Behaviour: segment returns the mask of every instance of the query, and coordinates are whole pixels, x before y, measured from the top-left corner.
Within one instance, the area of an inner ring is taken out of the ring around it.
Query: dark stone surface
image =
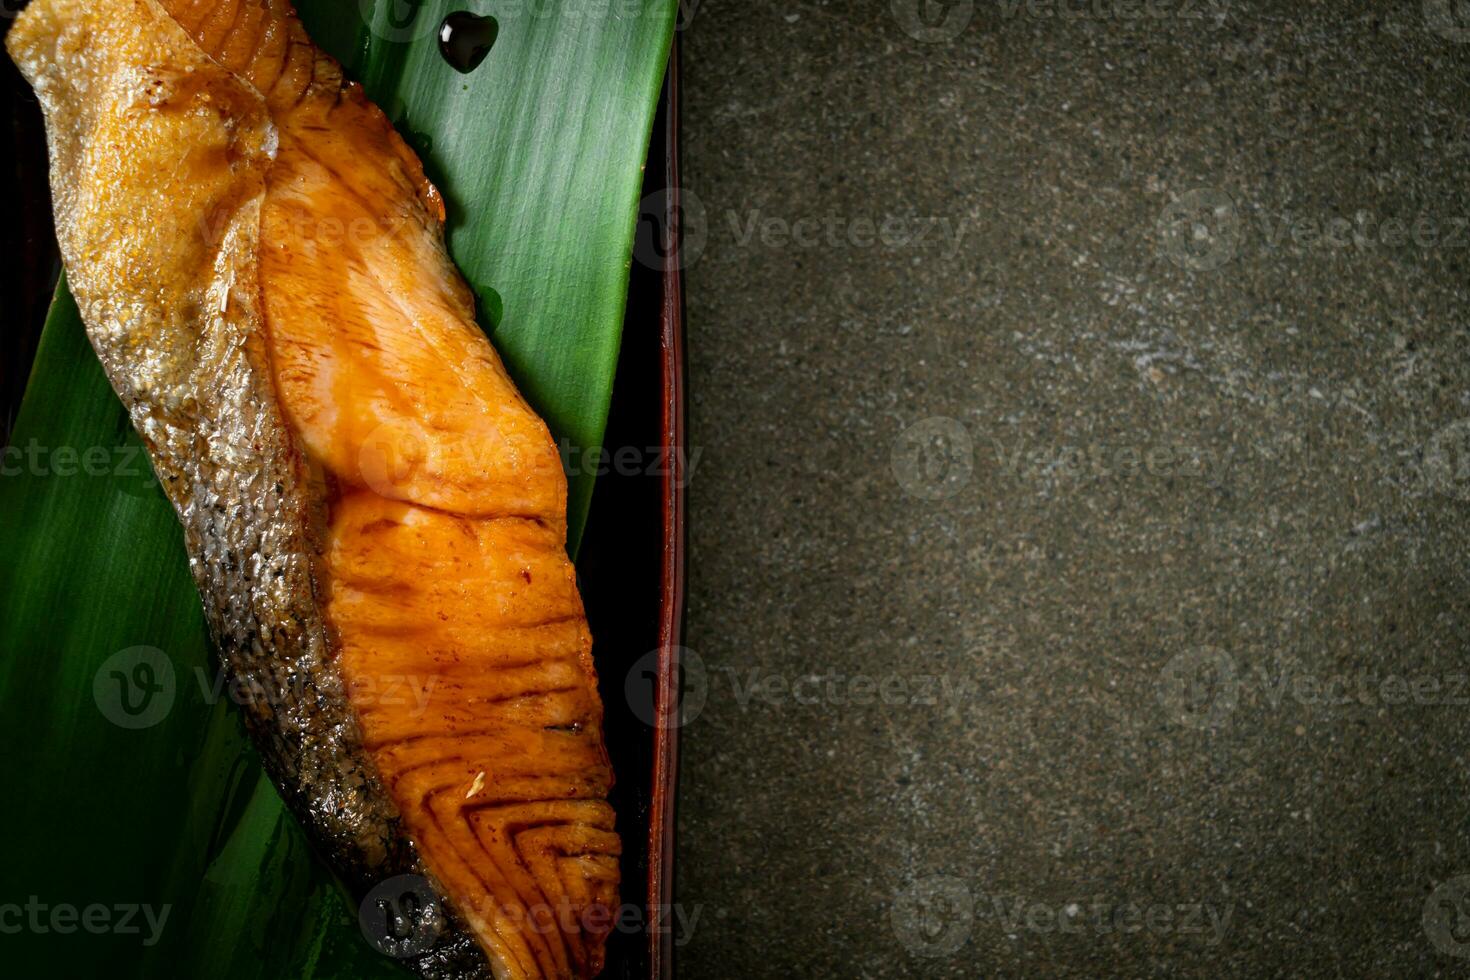
[[[1455,29],[1452,4],[1116,0],[931,5],[938,40],[910,37],[901,12],[921,2],[703,3],[686,32],[686,182],[704,207],[704,245],[688,269],[693,474],[688,642],[704,664],[709,695],[683,731],[678,900],[700,914],[678,961],[686,977],[1464,975],[1470,968],[1470,864],[1470,600],[1465,573],[1470,536],[1470,188],[1470,15]]]

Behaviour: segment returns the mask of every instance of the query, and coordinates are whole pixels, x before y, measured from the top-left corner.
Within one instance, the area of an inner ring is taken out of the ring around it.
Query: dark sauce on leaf
[[[486,15],[478,15],[468,11],[456,11],[446,16],[439,27],[439,49],[445,60],[460,73],[469,73],[482,63],[498,37],[498,23],[494,17]]]

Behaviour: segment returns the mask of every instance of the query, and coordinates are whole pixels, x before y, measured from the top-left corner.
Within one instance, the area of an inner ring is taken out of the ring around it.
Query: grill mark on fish
[[[14,24],[6,42],[46,111],[61,252],[91,339],[179,515],[212,634],[226,672],[269,693],[244,713],[268,772],[323,854],[356,892],[400,873],[424,873],[447,900],[440,944],[412,964],[428,980],[592,977],[601,967],[606,931],[580,920],[539,931],[530,920],[550,908],[605,911],[617,902],[619,842],[605,797],[612,785],[586,625],[565,544],[565,485],[555,447],[473,322],[473,297],[443,251],[444,201],[386,118],[310,41],[287,0],[36,0]],[[328,250],[301,238],[290,219],[388,218],[374,239]],[[415,717],[371,692],[389,674],[408,675],[427,710]],[[403,474],[370,472],[366,455],[376,432],[414,464]],[[487,781],[470,800],[464,790],[478,773]]]

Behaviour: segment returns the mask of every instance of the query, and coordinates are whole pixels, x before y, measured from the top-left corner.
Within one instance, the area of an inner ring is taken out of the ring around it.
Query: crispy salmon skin
[[[223,665],[234,678],[268,694],[246,707],[247,725],[276,784],[329,863],[360,896],[400,876],[422,876],[433,900],[413,914],[410,940],[396,948],[422,976],[450,980],[596,976],[617,896],[620,847],[607,797],[612,782],[586,620],[566,548],[566,483],[549,430],[523,400],[473,317],[473,298],[444,250],[442,200],[388,120],[309,38],[286,0],[35,0],[16,20],[5,41],[45,111],[58,236],[68,278],[98,356],[143,440],[184,529],[191,566]]]

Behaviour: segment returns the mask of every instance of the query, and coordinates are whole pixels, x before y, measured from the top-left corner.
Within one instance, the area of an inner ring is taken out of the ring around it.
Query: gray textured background
[[[678,900],[699,916],[679,953],[680,975],[699,978],[1179,975],[1465,975],[1469,970],[1470,876],[1466,564],[1470,522],[1470,348],[1467,261],[1470,256],[1470,9],[1444,4],[1070,0],[983,4],[909,2],[702,2],[685,31],[685,182],[699,202],[687,261],[693,478],[688,643],[704,668],[683,737]]]

